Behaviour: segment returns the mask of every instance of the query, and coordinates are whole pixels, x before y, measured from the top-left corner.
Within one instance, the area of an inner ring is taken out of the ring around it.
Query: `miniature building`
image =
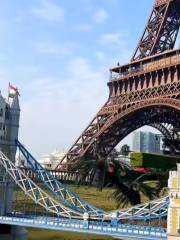
[[[180,238],[180,164],[178,164],[177,171],[171,171],[170,174],[168,184],[169,189],[170,189],[169,193],[170,199],[170,204],[168,210],[168,217],[167,222],[168,226],[167,228],[168,236],[168,240],[179,240]]]
[[[64,151],[56,150],[54,151],[50,154],[44,155],[40,161],[39,161],[40,163],[45,169],[50,170],[55,170],[57,166],[61,161],[65,155],[67,153]],[[66,158],[62,163],[62,164],[66,164]]]
[[[15,162],[15,156],[16,150],[15,141],[18,137],[19,120],[20,114],[20,110],[18,96],[18,92],[16,93],[15,91],[15,94],[8,97],[8,100],[2,97],[1,92],[0,95],[0,149],[11,161]],[[5,178],[4,171],[2,167],[1,165],[0,170],[0,175],[1,181],[0,190],[6,192],[6,196],[4,196],[4,194],[0,195],[0,213],[3,214],[10,211],[11,209],[12,193],[12,189],[8,188],[8,190],[6,186],[3,186],[3,181],[5,182],[9,181],[9,179]],[[9,200],[4,201],[4,197]]]
[[[18,90],[10,85],[9,88],[9,95],[7,100],[2,96],[0,91],[0,149],[11,161],[15,162],[16,148],[15,139],[18,139],[19,120],[20,116],[19,95]],[[0,215],[4,215],[10,213],[12,209],[12,205],[13,195],[14,184],[9,176],[5,172],[4,168],[0,165]],[[25,240],[27,234],[24,228],[19,228],[15,226],[7,226],[4,231],[4,228],[0,228],[0,239],[7,240],[12,239],[12,235],[14,240]]]

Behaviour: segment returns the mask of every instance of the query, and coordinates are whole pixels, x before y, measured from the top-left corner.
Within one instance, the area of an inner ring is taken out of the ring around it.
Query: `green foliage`
[[[175,168],[177,163],[180,163],[180,157],[174,156],[161,155],[159,154],[146,153],[132,152],[130,156],[131,162],[131,166],[134,167],[135,167],[154,168],[168,170]]]
[[[147,199],[151,200],[157,198],[157,193],[156,188],[150,186],[148,180],[149,177],[147,173],[143,175],[137,172],[133,171],[129,166],[124,164],[115,158],[111,157],[111,159],[106,160],[102,158],[93,159],[89,158],[84,158],[79,161],[76,166],[74,170],[78,171],[79,173],[80,184],[85,183],[85,179],[88,174],[91,173],[91,178],[89,184],[91,185],[95,183],[97,187],[101,189],[107,186],[112,186],[115,190],[112,196],[117,200],[117,205],[123,207],[123,206],[140,204],[142,201],[142,195],[146,195]]]
[[[130,151],[130,146],[126,144],[122,146],[120,152],[121,155],[128,156],[128,155]]]

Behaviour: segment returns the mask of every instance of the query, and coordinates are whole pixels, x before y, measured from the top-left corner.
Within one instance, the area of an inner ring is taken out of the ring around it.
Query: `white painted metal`
[[[56,214],[58,216],[81,218],[84,216],[80,213],[72,210],[72,209],[66,207],[54,199],[44,191],[30,179],[19,169],[16,167],[14,163],[12,163],[0,150],[0,162],[5,169],[18,186],[22,189],[24,193],[30,197],[35,203],[43,207],[47,212]]]
[[[36,203],[43,207],[47,212],[57,214],[57,216],[71,217],[76,218],[83,219],[84,214],[76,211],[74,209],[66,207],[44,191],[30,179],[13,163],[0,151],[0,162],[5,169],[8,174],[12,177],[15,182],[24,192],[27,195]],[[167,215],[167,206],[169,201],[168,197],[156,200],[149,203],[139,205],[128,209],[115,211],[108,213],[105,212],[103,216],[101,214],[94,216],[90,216],[90,219],[111,220],[115,218],[119,220],[124,219],[139,219],[143,220],[153,218],[159,218]]]

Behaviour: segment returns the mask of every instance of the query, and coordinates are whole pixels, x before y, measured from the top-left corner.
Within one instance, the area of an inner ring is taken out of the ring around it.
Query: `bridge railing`
[[[78,172],[66,171],[47,170],[46,170],[47,173],[51,175],[58,180],[64,183],[77,183],[81,181],[80,177]],[[21,167],[19,168],[30,178],[34,180],[38,181],[39,177],[38,176],[39,173],[37,172],[35,173],[31,168]],[[90,183],[91,175],[89,174],[85,179],[85,181],[83,178],[83,182],[86,184],[88,184]]]
[[[122,79],[127,78],[134,76],[144,73],[157,70],[160,69],[162,69],[180,64],[180,50],[173,50],[175,51],[171,51],[172,55],[173,56],[167,56],[167,54],[166,53],[160,54],[161,58],[162,59],[153,59],[153,56],[151,62],[149,59],[149,61],[145,59],[134,65],[136,66],[130,65],[119,67],[119,73],[116,68],[116,71],[110,70],[110,81],[124,80]],[[121,72],[121,68],[126,68],[126,70]]]
[[[27,218],[24,216],[0,216],[0,223],[16,225],[30,227],[45,228],[59,230],[79,232],[93,233],[121,237],[121,236],[133,238],[140,237],[144,239],[167,239],[166,229],[159,227],[144,226],[121,224],[116,225],[118,226],[113,226],[105,222],[89,221],[88,224],[85,224],[85,221],[81,220],[66,219],[60,218],[51,218],[41,217],[37,218],[31,217]]]

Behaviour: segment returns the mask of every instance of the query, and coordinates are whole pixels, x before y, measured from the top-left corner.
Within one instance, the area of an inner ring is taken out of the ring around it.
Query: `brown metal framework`
[[[178,33],[180,22],[180,0],[162,1],[157,0],[153,8],[154,9],[140,43],[130,63],[125,65],[115,67],[110,70],[110,80],[108,84],[109,90],[109,98],[105,104],[76,141],[62,160],[67,159],[68,166],[86,156],[94,158],[100,155],[102,158],[106,158],[118,143],[131,132],[145,125],[152,125],[168,135],[168,130],[165,132],[166,124],[171,124],[174,128],[179,128],[180,110],[180,49],[174,50],[168,50],[173,48]],[[61,169],[61,162],[57,168]]]
[[[175,43],[179,28],[180,22],[180,10],[179,12],[180,5],[180,1],[178,0],[157,0],[155,3],[151,14],[144,32],[132,58],[132,62],[133,61],[149,56],[169,50],[174,48]]]

